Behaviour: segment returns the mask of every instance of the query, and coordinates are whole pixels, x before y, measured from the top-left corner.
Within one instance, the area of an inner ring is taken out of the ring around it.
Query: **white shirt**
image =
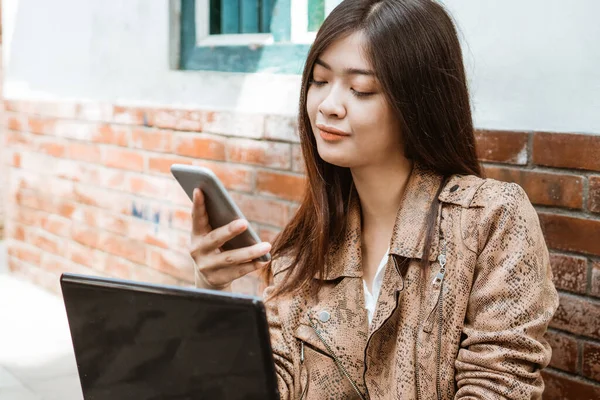
[[[370,325],[372,321],[378,298],[381,288],[384,275],[385,268],[387,264],[389,253],[389,247],[385,254],[380,262],[373,281],[373,286],[371,292],[369,289],[365,280],[363,278],[363,284],[365,299],[365,307],[367,311],[369,324]]]

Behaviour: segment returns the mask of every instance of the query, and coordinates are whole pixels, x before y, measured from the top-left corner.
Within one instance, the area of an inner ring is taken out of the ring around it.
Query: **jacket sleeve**
[[[489,202],[472,222],[479,231],[477,248],[481,249],[477,257],[473,284],[468,304],[461,345],[455,364],[456,370],[455,377],[457,385],[456,399],[540,399],[544,386],[540,371],[550,362],[551,348],[543,337],[550,321],[558,305],[558,296],[553,284],[548,252],[540,226],[537,214],[523,190],[516,184],[498,184],[499,189],[490,191],[493,195]]]
[[[281,400],[288,400],[295,399],[294,373],[295,369],[293,344],[295,341],[282,319],[279,310],[282,305],[280,298],[268,299],[276,286],[268,286],[264,292],[265,304],[269,326],[270,336],[279,391]]]

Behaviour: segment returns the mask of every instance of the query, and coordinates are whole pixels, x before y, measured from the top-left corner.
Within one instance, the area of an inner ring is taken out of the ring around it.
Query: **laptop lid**
[[[142,283],[72,274],[62,274],[61,283],[83,394],[86,400],[155,399],[261,399],[279,399],[265,310],[262,301],[256,297],[196,289]]]

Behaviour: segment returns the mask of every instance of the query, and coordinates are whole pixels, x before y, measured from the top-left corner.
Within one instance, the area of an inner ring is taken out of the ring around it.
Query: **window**
[[[180,10],[176,15],[180,15],[179,43],[176,66],[187,70],[211,70],[231,72],[265,72],[295,74],[301,73],[306,55],[318,29],[325,17],[342,0],[180,0]]]

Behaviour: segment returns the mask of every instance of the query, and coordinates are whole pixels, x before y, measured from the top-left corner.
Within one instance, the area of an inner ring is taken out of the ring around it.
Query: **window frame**
[[[179,24],[171,29],[171,66],[183,70],[197,70],[248,73],[262,72],[284,74],[301,74],[311,44],[315,37],[315,32],[307,32],[308,24],[308,0],[278,0],[275,4],[277,17],[271,19],[271,34],[240,34],[210,35],[208,22],[209,18],[208,0],[171,0],[171,24]],[[292,20],[292,9],[307,10],[305,15],[296,13]]]

